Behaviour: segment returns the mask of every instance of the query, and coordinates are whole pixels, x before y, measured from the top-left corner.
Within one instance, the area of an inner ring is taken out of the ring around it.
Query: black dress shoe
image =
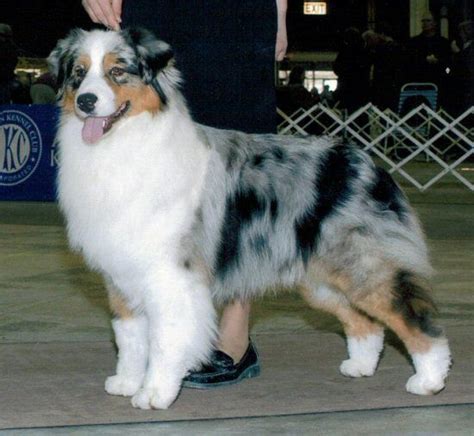
[[[249,345],[242,359],[236,365],[230,356],[219,350],[214,351],[209,362],[198,371],[192,372],[185,377],[183,381],[183,387],[199,389],[206,389],[224,386],[237,383],[246,378],[257,377],[260,373],[260,366],[257,352],[251,341]]]

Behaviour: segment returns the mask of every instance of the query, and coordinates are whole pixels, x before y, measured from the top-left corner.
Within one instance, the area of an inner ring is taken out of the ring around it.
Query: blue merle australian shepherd
[[[180,91],[180,75],[175,67],[170,46],[143,29],[130,29],[117,32],[75,30],[57,44],[48,61],[62,86],[59,95],[61,114],[58,136],[60,145],[59,200],[67,221],[70,245],[81,252],[91,267],[103,273],[114,317],[113,325],[119,350],[116,374],[106,380],[105,389],[109,394],[132,396],[132,404],[140,409],[166,408],[177,398],[183,378],[208,358],[216,338],[216,319],[213,302],[224,303],[236,299],[245,300],[282,287],[298,289],[311,306],[329,311],[342,321],[347,337],[348,359],[342,362],[340,371],[350,378],[373,375],[383,346],[384,327],[390,328],[402,339],[412,358],[416,373],[407,381],[406,390],[422,396],[442,391],[451,361],[447,340],[431,319],[436,310],[429,293],[431,269],[420,224],[402,192],[384,170],[377,168],[363,151],[329,138],[248,134],[205,127],[192,121]]]

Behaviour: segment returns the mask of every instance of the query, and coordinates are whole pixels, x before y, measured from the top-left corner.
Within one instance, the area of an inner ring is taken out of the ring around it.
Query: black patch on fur
[[[168,100],[157,78],[158,73],[165,68],[174,56],[172,49],[168,46],[164,47],[159,45],[159,41],[150,31],[140,28],[130,28],[123,31],[122,34],[128,44],[134,49],[137,60],[137,70],[145,83],[150,84],[159,96],[163,104],[166,105]]]
[[[189,259],[185,259],[183,265],[186,270],[190,270],[191,268],[191,261]]]
[[[278,212],[279,206],[278,199],[275,197],[274,196],[271,200],[270,205],[270,215],[273,223],[275,222],[278,216]]]
[[[438,313],[436,306],[432,299],[426,286],[420,283],[421,281],[417,279],[415,275],[410,272],[401,270],[397,273],[394,279],[394,283],[393,290],[394,294],[392,304],[395,311],[401,313],[407,324],[418,328],[424,333],[431,337],[440,337],[443,333],[442,329],[432,323],[432,317]]]
[[[256,192],[252,189],[248,189],[247,191],[240,193],[236,195],[234,201],[235,207],[235,211],[238,212],[240,220],[245,224],[263,215],[265,211],[265,203],[260,200]]]
[[[71,88],[76,91],[80,86],[83,80],[82,78],[76,78],[71,81]]]
[[[170,47],[168,50],[162,52],[150,54],[146,59],[147,64],[155,74],[156,74],[167,66],[170,60],[174,58],[174,54]]]
[[[260,168],[262,167],[265,160],[264,156],[260,154],[256,155],[252,158],[252,165],[255,167]]]
[[[240,258],[240,241],[243,230],[254,220],[259,218],[265,213],[266,207],[265,200],[259,198],[256,192],[252,188],[248,190],[236,193],[234,196],[227,198],[223,225],[221,231],[221,238],[217,254],[215,265],[215,271],[219,276],[223,276],[233,268],[239,264]]]
[[[57,83],[62,87],[66,81],[67,79],[71,77],[74,63],[74,59],[71,55],[66,54],[61,57],[60,62],[61,66],[58,70]]]
[[[263,235],[259,234],[251,239],[250,244],[253,250],[259,255],[264,255],[264,254],[269,252],[270,248],[268,243],[268,239]]]
[[[357,167],[359,159],[353,150],[349,147],[342,144],[329,149],[318,163],[317,175],[313,183],[315,200],[313,206],[305,212],[305,214],[296,221],[295,226],[297,251],[301,256],[306,265],[310,257],[315,251],[317,247],[323,222],[339,209],[345,205],[352,195],[351,181],[355,179],[358,175]]]
[[[166,95],[158,81],[159,80],[153,79],[151,83],[151,84],[153,88],[160,98],[161,101],[163,105],[167,105],[168,99]]]
[[[272,151],[275,161],[281,163],[285,162],[287,158],[286,153],[281,147],[276,147],[272,149]]]
[[[74,68],[74,60],[73,62],[72,60],[70,65],[66,66],[66,73],[68,74],[69,80],[68,82],[70,86],[73,90],[77,90],[79,88],[83,81],[87,73],[88,72],[84,70],[80,73],[76,71],[73,72]]]
[[[252,166],[259,169],[262,168],[267,160],[275,162],[279,164],[284,163],[286,159],[286,154],[282,148],[275,146],[274,148],[261,154],[257,154],[252,157],[251,162]]]
[[[76,51],[77,43],[84,35],[84,31],[77,29],[72,29],[65,38],[59,41],[57,45],[50,54],[48,58],[49,70],[55,76],[58,87],[59,85],[58,99],[60,99],[64,92],[64,88],[68,85],[73,85],[70,79],[74,80],[73,73],[74,62],[77,55]]]
[[[395,213],[400,221],[404,222],[405,218],[408,213],[408,211],[405,205],[405,200],[404,195],[398,186],[388,172],[382,168],[376,168],[376,177],[372,186],[369,191],[369,194],[374,201],[378,204],[379,208],[383,211],[389,210]]]

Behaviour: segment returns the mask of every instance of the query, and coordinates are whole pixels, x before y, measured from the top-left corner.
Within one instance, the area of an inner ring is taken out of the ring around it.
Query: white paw
[[[105,390],[108,394],[112,395],[125,396],[131,396],[135,394],[139,389],[141,385],[141,380],[136,379],[117,375],[113,375],[115,376],[108,377],[105,382]]]
[[[177,388],[175,393],[169,391],[164,393],[161,389],[153,388],[141,388],[132,398],[132,403],[133,407],[146,410],[153,409],[166,409],[173,403],[176,398],[179,391],[179,384]]]
[[[430,348],[430,350],[424,353],[414,353],[412,356],[416,372],[408,381],[406,385],[406,390],[411,393],[419,395],[432,395],[437,393],[443,389],[445,385],[445,381],[451,364],[451,357],[447,339],[441,339]]]
[[[418,374],[414,374],[408,381],[406,385],[406,390],[412,394],[421,395],[432,395],[437,393],[443,389],[445,385],[443,378],[429,378],[425,376]]]
[[[351,377],[357,377],[372,376],[375,372],[376,365],[372,363],[360,360],[353,359],[349,359],[342,362],[340,366],[340,371],[344,376]]]
[[[365,337],[360,337],[348,336],[347,341],[349,359],[342,362],[340,366],[340,372],[344,375],[350,377],[361,377],[374,375],[379,359],[380,354],[383,348],[383,342],[384,338],[383,331],[381,331],[376,334],[370,334]]]

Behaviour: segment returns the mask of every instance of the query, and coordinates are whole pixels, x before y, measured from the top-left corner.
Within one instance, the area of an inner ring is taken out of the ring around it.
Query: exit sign
[[[325,2],[304,2],[304,14],[307,15],[326,15],[327,13],[327,3]]]

